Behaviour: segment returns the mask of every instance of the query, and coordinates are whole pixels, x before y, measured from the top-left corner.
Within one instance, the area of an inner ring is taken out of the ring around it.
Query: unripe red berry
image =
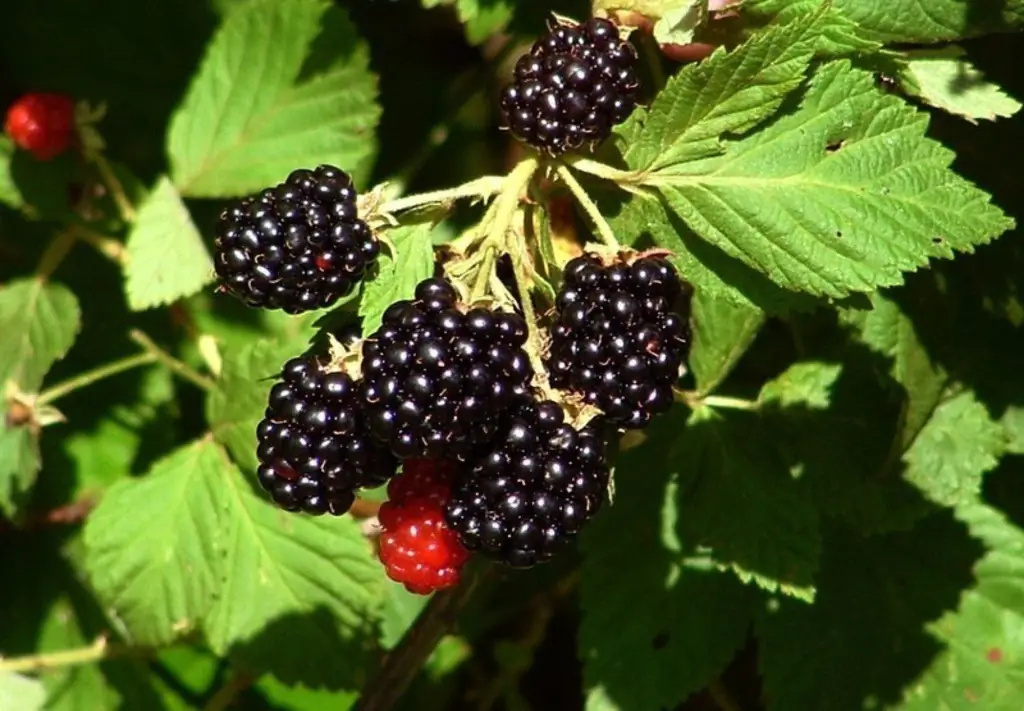
[[[41,93],[30,93],[21,97],[8,109],[4,127],[5,132],[18,147],[29,152],[38,160],[45,161],[51,160],[69,148],[74,138],[75,128],[75,105],[73,100],[65,95]]]

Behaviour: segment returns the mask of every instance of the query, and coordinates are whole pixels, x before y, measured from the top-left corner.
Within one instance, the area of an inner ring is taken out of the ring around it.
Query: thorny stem
[[[520,249],[513,252],[512,256],[517,292],[527,326],[528,340],[526,350],[535,373],[543,373],[545,369],[541,356],[542,346],[534,308],[529,290],[526,285],[526,277],[522,256],[525,249]]]
[[[46,405],[71,393],[104,379],[135,368],[157,362],[158,358],[153,352],[147,352],[120,359],[78,375],[45,390],[39,395],[35,402],[36,406]]]
[[[109,644],[105,637],[99,637],[94,643],[86,647],[31,655],[6,659],[0,659],[0,672],[19,673],[41,672],[49,669],[88,664],[117,656],[121,656],[134,652],[139,652],[138,648],[133,648]]]
[[[378,212],[391,214],[433,203],[442,203],[451,202],[459,199],[478,198],[488,198],[503,191],[506,181],[506,176],[484,176],[458,186],[449,188],[410,195],[385,202],[378,206]]]
[[[211,391],[216,387],[213,380],[202,375],[186,364],[177,359],[162,349],[143,332],[136,330],[132,330],[129,335],[132,340],[146,351],[154,356],[157,360],[174,373],[205,391]]]
[[[520,193],[526,188],[539,166],[538,159],[530,157],[520,162],[507,177],[505,184],[497,198],[493,220],[488,231],[488,241],[501,247],[506,247],[506,238],[519,205]]]
[[[633,171],[624,171],[594,160],[573,156],[568,156],[562,159],[566,163],[576,169],[600,178],[614,182],[622,186],[632,186],[643,182],[643,174]]]
[[[577,201],[586,213],[596,228],[597,234],[601,242],[610,247],[617,248],[619,244],[610,226],[597,206],[577,180],[567,165],[559,162],[556,166],[556,172],[573,194]]]
[[[107,160],[98,150],[91,157],[97,168],[114,201],[117,206],[123,220],[129,223],[134,222],[136,215],[135,209],[128,198],[120,181]]]
[[[459,612],[468,601],[485,573],[478,569],[469,569],[460,584],[453,588],[435,594],[414,623],[406,632],[396,647],[389,652],[377,674],[364,688],[365,689],[351,711],[389,711],[402,696],[408,686],[420,671],[442,637],[454,622]]]

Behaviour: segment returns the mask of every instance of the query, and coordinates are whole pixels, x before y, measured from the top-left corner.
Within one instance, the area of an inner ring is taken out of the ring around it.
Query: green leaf
[[[9,283],[0,290],[0,333],[5,334],[0,340],[0,388],[12,382],[24,393],[37,392],[45,375],[55,361],[65,356],[73,344],[81,325],[81,316],[76,298],[66,287],[36,279],[23,279]]]
[[[961,591],[971,583],[971,566],[979,554],[978,547],[948,512],[927,518],[911,531],[866,537],[838,528],[825,536],[817,598],[812,606],[781,598],[762,606],[755,630],[758,641],[760,668],[767,711],[862,711],[866,709],[893,709],[905,686],[930,664],[941,648],[925,631],[923,625],[955,607]],[[945,708],[937,704],[923,707],[930,711]]]
[[[696,411],[671,450],[671,456],[680,473],[679,488],[683,501],[680,524],[687,540],[710,549],[711,556],[717,563],[731,567],[744,582],[753,581],[769,591],[778,590],[804,600],[812,600],[814,596],[813,576],[817,566],[820,543],[817,513],[805,489],[793,478],[768,430],[755,414],[736,411],[718,412],[705,407]]]
[[[94,587],[127,627],[136,643],[146,645],[164,645],[196,628],[213,603],[222,569],[220,559],[224,554],[223,524],[218,521],[230,504],[225,494],[226,481],[235,471],[222,452],[212,441],[205,440],[180,448],[155,465],[145,478],[122,481],[111,488],[89,518],[85,529],[86,565]]]
[[[265,339],[239,347],[233,347],[222,352],[223,364],[217,386],[207,400],[207,418],[211,425],[215,439],[227,448],[235,462],[248,474],[254,474],[258,464],[256,457],[257,442],[256,428],[266,409],[269,390],[278,377],[286,360],[301,354],[303,349],[291,341]]]
[[[126,291],[130,309],[138,311],[168,304],[195,293],[213,280],[213,262],[201,236],[179,194],[168,178],[161,177],[152,191],[141,205],[127,240],[128,263],[126,267]]]
[[[598,516],[581,537],[585,555],[582,569],[581,588],[583,614],[579,637],[579,654],[583,661],[588,710],[656,711],[677,706],[721,671],[744,643],[757,599],[750,589],[725,573],[710,569],[683,547],[678,529],[687,511],[679,508],[677,485],[682,465],[677,457],[665,457],[681,426],[679,416],[653,424],[646,442],[623,453],[616,463],[616,495],[614,503]],[[629,624],[622,624],[624,611],[628,610]]]
[[[957,711],[983,708],[987,711],[1017,711],[1024,688],[1024,573],[1024,533],[995,509],[976,503],[958,508],[957,517],[967,524],[972,534],[984,542],[989,551],[974,567],[976,584],[961,596],[959,608],[930,625],[928,630],[947,647],[907,691],[906,698],[898,707],[899,711],[932,711],[937,708]]]
[[[274,711],[346,711],[352,707],[359,698],[359,693],[352,691],[331,691],[319,689],[311,689],[298,685],[287,685],[266,674],[255,687],[272,703]]]
[[[422,223],[413,225],[397,227],[384,233],[396,252],[393,256],[381,256],[378,276],[365,284],[358,314],[363,320],[362,326],[364,337],[379,329],[384,311],[395,301],[412,298],[416,285],[421,281],[432,276],[434,272],[432,229],[430,224]]]
[[[722,383],[755,339],[765,321],[765,313],[756,307],[736,303],[697,292],[693,301],[693,343],[688,362],[695,375],[698,391],[702,394],[710,394]]]
[[[20,191],[15,183],[11,170],[11,163],[16,149],[12,141],[6,135],[0,135],[0,204],[5,204],[13,208],[18,208],[22,206],[24,201]]]
[[[726,253],[757,269],[785,288],[835,298],[903,282],[903,272],[924,266],[930,258],[951,258],[955,251],[972,251],[1013,226],[1014,222],[989,202],[989,196],[948,169],[954,154],[925,136],[928,117],[876,87],[871,73],[853,68],[847,59],[826,63],[814,77],[798,108],[750,137],[731,143],[725,155],[673,165],[644,177],[647,184],[657,186],[670,206],[692,229]]]
[[[947,506],[966,504],[976,499],[980,493],[983,474],[995,468],[1006,447],[1005,431],[999,423],[992,420],[985,406],[978,401],[972,392],[966,390],[941,403],[904,455],[907,466],[905,477],[936,503]]]
[[[1024,454],[1024,407],[1016,406],[1008,408],[1001,419],[1001,423],[1004,429],[1006,440],[1006,452],[1019,455]]]
[[[41,468],[42,463],[39,448],[39,435],[38,428],[30,424],[16,425],[8,423],[6,417],[0,423],[0,510],[7,515],[14,515],[21,501],[22,495],[31,488]]]
[[[366,669],[365,653],[377,622],[384,590],[384,574],[357,522],[350,517],[309,517],[283,512],[257,493],[233,466],[232,473],[221,482],[227,505],[217,512],[222,522],[218,533],[225,548],[220,591],[204,627],[211,648],[219,655],[228,655],[248,669],[271,670],[281,681],[350,688]]]
[[[368,50],[343,12],[322,0],[294,0],[285,5],[275,0],[253,0],[230,9],[210,46],[187,94],[172,119],[167,139],[173,182],[188,197],[225,197],[253,193],[282,180],[293,170],[328,162],[353,173],[358,181],[366,178],[375,149],[373,134],[380,112],[376,104],[376,79],[368,69]]]
[[[454,5],[460,19],[466,26],[467,39],[473,44],[480,44],[507,25],[513,14],[514,3],[510,0],[422,0],[423,7],[430,8],[448,5]]]
[[[961,47],[949,46],[936,50],[908,50],[906,61],[902,63],[899,78],[903,89],[928,104],[976,123],[978,119],[991,120],[1015,115],[1021,108],[1021,103],[1008,95],[997,85],[984,80],[984,75],[963,57],[966,53]]]
[[[46,692],[40,680],[8,672],[0,672],[0,707],[7,711],[42,711],[46,701]]]
[[[775,447],[820,512],[841,519],[866,532],[877,532],[908,527],[930,509],[918,491],[889,468],[899,417],[899,407],[893,396],[878,383],[871,358],[848,347],[846,363],[810,361],[796,363],[778,377],[765,385],[760,395],[764,425]],[[897,448],[896,461],[903,450]]]

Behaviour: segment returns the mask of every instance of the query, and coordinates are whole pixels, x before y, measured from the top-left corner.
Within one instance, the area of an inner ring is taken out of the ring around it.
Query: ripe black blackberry
[[[589,141],[598,142],[608,137],[613,126],[625,120],[635,107],[639,83],[635,69],[636,52],[629,43],[621,41],[616,25],[607,20],[594,18],[582,25],[549,24],[550,31],[535,42],[530,53],[522,57],[516,65],[514,81],[503,89],[500,100],[502,122],[518,139],[553,155],[576,149]]]
[[[552,387],[582,393],[588,403],[599,406],[608,422],[623,429],[639,429],[645,427],[653,416],[668,409],[673,401],[672,387],[680,376],[681,368],[688,354],[691,337],[689,321],[691,289],[682,283],[671,264],[661,257],[643,257],[629,264],[621,262],[606,266],[594,255],[587,255],[571,260],[564,269],[564,285],[556,300],[558,318],[552,329],[550,351],[546,363]]]
[[[293,314],[329,306],[350,292],[376,262],[381,247],[367,224],[357,217],[356,193],[349,175],[334,166],[320,165],[314,170],[295,170],[283,183],[237,202],[221,213],[216,234],[215,268],[223,288],[251,306],[282,310]]]
[[[381,327],[364,341],[362,353],[362,384],[369,428],[379,441],[386,442],[399,458],[465,458],[494,435],[500,415],[514,397],[527,391],[534,371],[523,348],[527,336],[526,325],[521,316],[476,307],[464,313],[456,307],[456,293],[448,282],[433,278],[422,281],[416,288],[414,300],[395,302],[384,314]]]
[[[397,461],[386,449],[373,442],[368,432],[356,382],[345,372],[325,372],[318,360],[308,355],[291,359],[283,368],[281,378],[271,389],[264,418],[258,425],[258,481],[280,507],[290,511],[302,511],[316,515],[327,513],[343,515],[353,503],[356,489],[376,487],[384,483],[397,471]]]
[[[446,510],[446,522],[458,535],[463,546],[515,567],[528,567],[547,560],[578,533],[600,508],[608,490],[609,474],[602,438],[593,425],[578,430],[566,422],[562,408],[554,402],[525,399],[512,416],[493,450],[471,468],[457,475]]]

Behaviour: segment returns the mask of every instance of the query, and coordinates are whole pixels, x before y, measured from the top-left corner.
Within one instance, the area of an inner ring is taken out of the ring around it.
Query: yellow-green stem
[[[135,368],[157,362],[158,358],[154,353],[148,352],[124,358],[86,372],[62,382],[43,391],[36,400],[36,406],[49,404],[71,393],[104,379]]]
[[[100,637],[90,646],[79,648],[4,659],[0,659],[0,672],[17,673],[31,673],[44,671],[49,669],[88,664],[128,653],[131,649],[109,644],[105,638]]]
[[[474,302],[486,295],[491,275],[494,270],[497,259],[498,250],[494,245],[487,243],[484,247],[483,260],[477,273],[471,293],[470,301]]]
[[[136,212],[113,168],[101,153],[95,152],[91,157],[97,168],[104,183],[107,187],[124,221],[130,223],[135,221]]]
[[[434,203],[442,203],[451,202],[459,199],[478,198],[486,198],[502,192],[507,177],[501,176],[483,176],[467,183],[451,188],[410,195],[385,202],[378,206],[379,212],[391,214]]]
[[[559,162],[556,167],[557,174],[570,190],[593,224],[601,242],[610,247],[618,247],[619,245],[610,226],[601,213],[598,207],[577,180],[567,165]]]
[[[204,391],[212,391],[215,387],[215,382],[199,373],[186,364],[177,359],[162,349],[144,333],[134,329],[129,335],[132,340],[153,356],[162,364],[175,374],[192,383]]]
[[[48,245],[39,262],[35,273],[40,279],[45,280],[49,278],[73,248],[76,240],[75,232],[71,227],[59,232],[52,242]]]

